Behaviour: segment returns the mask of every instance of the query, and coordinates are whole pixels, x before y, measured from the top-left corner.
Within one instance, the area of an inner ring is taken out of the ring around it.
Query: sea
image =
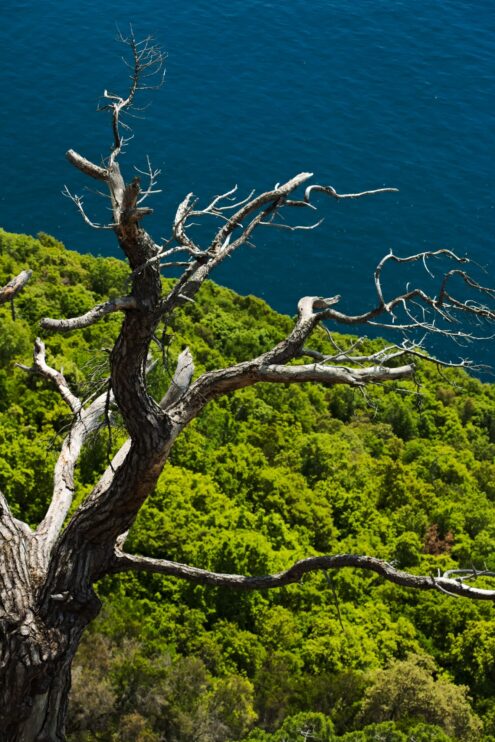
[[[341,309],[360,313],[374,304],[373,267],[390,250],[401,257],[427,250],[448,249],[473,260],[472,272],[482,285],[495,286],[494,214],[495,172],[495,6],[492,0],[206,0],[97,0],[4,0],[0,14],[1,165],[0,224],[6,230],[29,233],[48,232],[80,252],[118,256],[118,247],[111,232],[96,232],[83,223],[71,202],[61,194],[64,186],[83,197],[89,216],[98,223],[108,220],[108,203],[64,158],[69,147],[98,162],[108,154],[112,139],[108,114],[98,110],[104,89],[124,93],[129,79],[117,35],[152,36],[167,54],[165,83],[160,90],[144,92],[128,122],[130,138],[120,164],[129,178],[148,161],[161,173],[147,226],[157,241],[168,238],[176,205],[192,190],[203,203],[237,184],[239,196],[268,189],[302,171],[314,172],[314,181],[345,193],[392,186],[399,191],[340,203],[322,195],[315,197],[322,226],[312,231],[259,230],[253,246],[244,248],[219,269],[214,279],[242,293],[260,295],[277,310],[293,314],[302,295],[342,296]],[[468,344],[458,338],[434,337],[429,349],[446,360],[468,357],[495,367],[495,328],[470,324],[465,329],[481,339]],[[389,265],[382,276],[386,299],[421,280],[435,294],[447,263],[435,259],[428,275],[421,266]],[[286,214],[286,224],[310,223],[314,212]],[[385,334],[391,341],[401,341],[400,331],[366,328],[365,334]],[[198,239],[206,241],[214,224],[198,230]],[[450,325],[455,333],[465,326]]]

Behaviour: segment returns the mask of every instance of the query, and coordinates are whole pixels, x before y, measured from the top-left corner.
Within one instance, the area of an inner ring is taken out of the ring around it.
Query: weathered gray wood
[[[21,291],[30,279],[32,275],[32,270],[24,270],[3,287],[0,287],[0,304],[10,301]]]

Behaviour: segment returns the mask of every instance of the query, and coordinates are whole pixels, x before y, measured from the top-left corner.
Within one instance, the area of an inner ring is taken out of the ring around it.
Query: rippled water
[[[0,224],[12,231],[49,231],[77,250],[116,255],[112,235],[95,233],[82,224],[70,203],[60,195],[64,182],[80,193],[86,184],[65,162],[64,153],[70,146],[93,159],[107,154],[111,139],[107,119],[94,111],[103,87],[118,87],[124,76],[118,45],[114,41],[117,24],[124,32],[132,21],[137,36],[152,33],[168,53],[166,86],[152,96],[144,120],[133,121],[135,135],[123,164],[143,166],[147,153],[161,170],[163,193],[155,199],[156,212],[149,224],[157,237],[167,235],[175,204],[191,189],[205,198],[238,183],[241,194],[255,188],[268,188],[302,170],[314,171],[317,179],[346,192],[393,184],[401,192],[355,202],[319,202],[326,221],[316,233],[263,233],[255,250],[247,249],[222,268],[216,279],[242,292],[260,294],[278,309],[293,313],[299,295],[342,293],[345,306],[363,309],[370,296],[370,274],[377,259],[391,248],[403,254],[430,247],[446,247],[471,256],[489,270],[485,281],[495,285],[495,258],[492,243],[494,220],[494,8],[490,1],[445,0],[441,2],[373,0],[292,0],[282,3],[253,0],[172,3],[168,0],[59,2],[7,2],[3,5],[0,35],[2,120],[0,145],[3,174],[0,201]],[[96,219],[105,217],[104,205],[87,193],[87,203]],[[493,361],[494,341],[475,351],[486,362]]]

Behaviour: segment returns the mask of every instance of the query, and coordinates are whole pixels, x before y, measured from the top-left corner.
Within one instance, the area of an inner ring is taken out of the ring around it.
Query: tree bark
[[[18,715],[20,707],[19,698],[11,693],[2,696],[2,704],[6,704],[5,708],[15,709],[14,713],[4,717],[0,717],[5,730],[3,739],[7,742],[63,742],[65,738],[65,720],[67,709],[67,701],[70,688],[70,670],[73,654],[64,662],[58,663],[53,667],[53,671],[43,685],[27,687],[24,706],[25,711]]]
[[[48,574],[52,569],[39,539],[23,524],[12,517],[3,497],[0,496],[0,718],[1,738],[3,742],[48,742],[64,740],[64,726],[70,682],[70,667],[84,629],[97,614],[100,604],[92,590],[86,593],[84,601],[71,600],[67,595],[46,594],[43,589]]]

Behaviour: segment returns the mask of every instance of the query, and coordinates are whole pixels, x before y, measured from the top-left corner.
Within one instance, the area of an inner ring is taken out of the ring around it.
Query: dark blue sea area
[[[115,29],[126,33],[131,23],[137,38],[151,33],[168,54],[165,87],[141,100],[149,106],[132,123],[134,135],[121,162],[131,176],[133,165],[143,168],[147,154],[162,174],[149,227],[156,239],[168,236],[176,205],[191,190],[204,200],[237,184],[240,194],[271,187],[302,171],[314,171],[316,180],[345,192],[394,185],[400,192],[352,202],[317,199],[325,223],[316,231],[291,233],[268,230],[258,234],[256,249],[246,248],[220,269],[215,279],[243,293],[257,293],[279,310],[293,314],[300,295],[341,293],[343,309],[362,311],[373,301],[372,271],[379,258],[391,249],[400,256],[426,249],[448,248],[473,258],[478,279],[495,286],[494,217],[495,9],[492,0],[351,0],[289,0],[275,3],[264,0],[183,1],[157,0],[16,1],[5,0],[1,10],[0,41],[2,106],[0,147],[2,170],[0,225],[13,232],[50,232],[71,248],[103,255],[118,255],[112,233],[94,233],[81,221],[72,204],[60,194],[64,185],[84,196],[88,210],[97,222],[106,219],[106,202],[84,188],[89,184],[65,162],[64,152],[71,147],[95,161],[107,155],[112,140],[107,116],[95,111],[104,88],[123,90],[127,80]],[[494,339],[465,348],[442,342],[433,347],[446,357],[467,356],[495,365]],[[387,290],[396,291],[417,275],[391,270],[385,275]]]

